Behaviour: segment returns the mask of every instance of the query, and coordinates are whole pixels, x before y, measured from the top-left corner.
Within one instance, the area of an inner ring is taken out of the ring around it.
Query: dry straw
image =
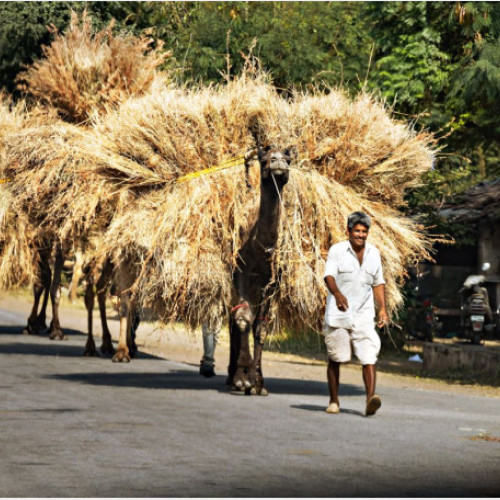
[[[96,33],[92,31],[90,18],[84,13],[80,21],[74,13],[68,31],[64,36],[56,33],[54,42],[43,50],[44,57],[20,75],[21,87],[28,93],[32,106],[28,109],[23,102],[15,106],[3,98],[0,109],[0,145],[2,178],[9,178],[11,182],[0,185],[3,227],[0,254],[5,272],[1,281],[10,285],[21,284],[27,280],[19,280],[17,269],[26,269],[26,275],[33,279],[37,268],[21,264],[13,256],[33,254],[31,260],[36,261],[36,250],[41,242],[60,240],[67,247],[77,244],[86,246],[100,235],[115,207],[128,200],[122,192],[115,198],[113,191],[105,188],[106,179],[93,174],[91,169],[82,169],[81,164],[87,160],[78,155],[76,144],[86,141],[81,135],[89,131],[83,126],[77,127],[69,123],[88,123],[89,116],[96,116],[133,95],[142,94],[165,78],[165,73],[160,77],[155,69],[170,55],[162,50],[161,42],[153,49],[151,39],[124,34],[113,35],[113,22],[105,29]],[[22,221],[25,231],[15,227]],[[24,245],[30,241],[30,249]]]
[[[279,286],[276,296],[276,318],[285,326],[300,329],[319,326],[325,295],[322,274],[328,245],[345,238],[345,221],[350,212],[361,209],[373,215],[375,222],[371,238],[381,249],[386,270],[389,308],[393,311],[401,302],[399,286],[405,275],[405,265],[428,255],[429,245],[420,228],[397,213],[393,207],[401,204],[403,189],[416,184],[423,170],[430,168],[433,154],[431,138],[390,119],[382,105],[364,95],[353,103],[336,91],[327,96],[300,96],[293,101],[280,98],[263,75],[243,76],[225,85],[196,89],[164,89],[124,103],[118,111],[106,115],[96,126],[96,133],[79,146],[87,164],[112,183],[117,192],[133,194],[130,205],[115,211],[102,250],[118,261],[135,262],[137,271],[130,280],[141,304],[151,306],[166,320],[183,319],[193,327],[232,303],[231,278],[237,253],[255,220],[259,197],[258,168],[253,168],[251,178],[253,189],[248,191],[243,166],[202,175],[186,183],[176,183],[185,174],[219,165],[243,153],[254,144],[251,130],[257,132],[263,145],[295,146],[298,158],[289,183],[285,188],[283,217],[275,268]],[[337,155],[318,154],[318,144],[328,144],[328,139],[337,141]],[[327,127],[326,102],[338,109]],[[339,131],[349,123],[350,131],[339,140]],[[361,104],[367,108],[370,120],[361,111]],[[332,136],[326,138],[324,130],[329,130]]]
[[[36,260],[33,254],[32,249],[36,239],[36,234],[29,222],[26,213],[16,210],[16,198],[13,192],[15,187],[13,182],[12,169],[8,168],[7,155],[7,148],[13,144],[13,138],[23,128],[35,126],[45,121],[45,116],[35,112],[28,114],[24,100],[14,103],[7,95],[0,94],[0,289],[10,288],[17,285],[30,283],[36,270]]]
[[[68,31],[63,35],[58,33],[54,26],[55,39],[50,46],[43,46],[43,57],[19,75],[20,87],[43,104],[57,110],[66,121],[75,122],[84,122],[96,112],[102,112],[131,96],[140,94],[150,88],[158,76],[156,70],[171,54],[163,50],[163,45],[160,40],[154,48],[154,40],[147,36],[137,37],[130,34],[113,34],[114,21],[106,28],[94,34],[91,19],[85,11],[80,19],[76,13],[72,13],[71,21]]]

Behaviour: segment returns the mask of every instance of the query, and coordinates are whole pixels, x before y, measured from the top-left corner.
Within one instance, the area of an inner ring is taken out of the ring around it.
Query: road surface
[[[223,374],[209,380],[199,376],[195,365],[165,360],[142,352],[129,364],[113,364],[109,358],[82,358],[85,325],[80,314],[81,328],[68,331],[70,340],[58,342],[21,334],[27,315],[0,305],[0,490],[2,497],[372,497],[461,497],[500,496],[500,398],[378,385],[383,404],[378,414],[368,418],[363,415],[365,398],[361,385],[345,382],[341,388],[341,414],[326,415],[327,389],[325,381],[297,378],[292,364],[287,377],[266,377],[269,397],[250,397],[228,394]]]

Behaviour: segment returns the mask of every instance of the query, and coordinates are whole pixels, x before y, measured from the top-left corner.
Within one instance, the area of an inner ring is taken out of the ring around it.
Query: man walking
[[[388,318],[385,301],[385,287],[379,250],[373,245],[366,241],[371,225],[371,218],[362,212],[355,212],[348,216],[347,227],[348,240],[337,243],[330,248],[325,269],[325,282],[329,292],[327,298],[324,329],[325,341],[329,358],[327,372],[330,397],[330,401],[326,411],[330,413],[340,413],[338,396],[340,364],[351,360],[351,347],[362,365],[362,373],[367,396],[366,415],[374,415],[381,405],[381,398],[375,394],[376,376],[376,363],[381,344],[380,339],[375,329],[375,309],[374,298],[379,308],[377,327],[382,327],[388,323]]]

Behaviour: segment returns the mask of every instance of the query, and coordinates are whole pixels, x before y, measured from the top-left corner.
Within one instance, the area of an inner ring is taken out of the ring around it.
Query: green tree
[[[411,211],[428,211],[430,218],[435,216],[433,206],[441,199],[448,198],[482,180],[500,175],[498,164],[500,149],[499,132],[500,52],[499,40],[500,24],[500,5],[487,2],[371,2],[364,5],[363,13],[373,39],[377,41],[373,67],[369,83],[371,89],[378,90],[390,103],[394,102],[395,111],[416,119],[418,126],[427,128],[444,138],[434,169],[423,178],[424,188],[415,190],[408,196]]]
[[[174,50],[178,67],[187,80],[220,81],[222,75],[233,75],[239,72],[244,63],[242,53],[247,54],[256,40],[254,54],[258,57],[263,67],[270,72],[277,87],[287,88],[291,85],[306,85],[312,83],[325,82],[329,84],[351,86],[359,89],[366,74],[371,48],[362,21],[358,22],[360,6],[357,2],[338,3],[334,2],[145,2],[145,9],[150,25],[155,27],[155,35],[163,39],[168,47]]]

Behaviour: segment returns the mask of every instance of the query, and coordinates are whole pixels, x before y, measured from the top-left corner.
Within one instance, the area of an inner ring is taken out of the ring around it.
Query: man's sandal
[[[367,400],[366,411],[366,416],[370,416],[375,414],[377,410],[381,407],[382,401],[381,403],[381,399],[378,395],[374,395]]]
[[[336,403],[334,402],[329,404],[326,410],[327,413],[333,414],[337,414],[340,412],[339,405]]]

